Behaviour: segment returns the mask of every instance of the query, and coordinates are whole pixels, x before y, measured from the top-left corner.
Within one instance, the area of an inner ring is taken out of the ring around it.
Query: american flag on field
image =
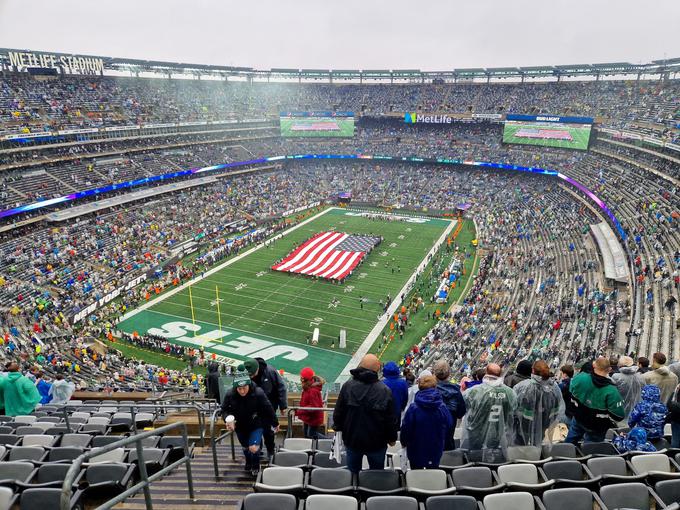
[[[280,262],[272,266],[273,270],[303,274],[328,279],[339,280],[344,279],[382,239],[377,237],[353,235],[339,232],[324,232],[314,236],[293,251]]]

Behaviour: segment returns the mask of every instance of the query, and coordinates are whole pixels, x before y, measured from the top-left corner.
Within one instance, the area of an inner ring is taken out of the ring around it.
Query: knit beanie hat
[[[314,376],[315,374],[312,368],[308,367],[304,367],[300,372],[300,377],[303,379],[307,380],[311,380]]]
[[[233,388],[244,387],[250,385],[251,383],[250,377],[247,372],[243,371],[236,372],[233,382]]]

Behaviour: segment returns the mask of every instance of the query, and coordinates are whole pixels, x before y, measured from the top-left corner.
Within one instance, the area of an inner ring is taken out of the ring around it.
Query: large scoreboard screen
[[[568,149],[587,150],[589,145],[593,119],[585,117],[561,117],[545,115],[540,116],[514,115],[509,114],[506,118],[503,133],[503,143],[533,145]]]
[[[315,111],[313,112],[281,112],[280,117],[280,132],[282,137],[354,137],[354,112],[333,112]]]

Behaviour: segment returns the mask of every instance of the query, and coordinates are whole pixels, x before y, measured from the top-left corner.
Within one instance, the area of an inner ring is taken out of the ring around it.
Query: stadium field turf
[[[520,125],[510,125],[506,124],[504,128],[503,137],[503,142],[506,143],[542,146],[567,149],[572,149],[587,150],[590,134],[590,127],[582,128],[564,125],[560,125],[560,130],[567,130],[572,137],[571,141],[557,139],[518,137],[514,134],[521,129],[525,129],[533,126],[528,124]],[[545,126],[535,125],[538,127],[547,128]]]
[[[311,366],[329,381],[333,381],[348,364],[353,354],[372,332],[381,331],[377,326],[388,294],[395,298],[435,244],[454,228],[455,221],[405,215],[406,221],[368,219],[359,211],[330,208],[291,229],[268,247],[261,246],[248,249],[198,278],[129,313],[118,326],[121,331],[158,334],[177,344],[203,348],[226,363],[235,364],[249,356],[260,356],[289,373],[296,374],[305,366]],[[316,233],[330,230],[354,234],[374,234],[383,236],[383,242],[370,253],[343,284],[270,270],[273,264]],[[337,339],[341,328],[347,331],[347,348],[339,349]],[[307,343],[315,327],[319,328],[319,343],[315,346]]]

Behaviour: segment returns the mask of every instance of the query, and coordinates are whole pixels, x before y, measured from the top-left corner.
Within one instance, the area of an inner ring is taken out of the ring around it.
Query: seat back
[[[450,510],[454,509],[459,510],[477,510],[478,506],[476,499],[472,496],[458,495],[448,495],[446,496],[432,496],[427,499],[425,506],[426,510]]]
[[[285,438],[283,445],[283,449],[287,450],[298,451],[307,451],[313,449],[313,440],[308,438]]]
[[[655,486],[655,490],[658,495],[666,505],[670,505],[675,502],[680,502],[680,480],[676,479],[668,480],[659,481]]]
[[[584,443],[580,448],[581,452],[585,455],[618,455],[619,453],[613,445],[612,443],[604,442],[595,442],[591,443]]]
[[[273,509],[280,510],[297,510],[297,500],[294,495],[287,494],[265,493],[247,494],[243,501],[242,510],[269,510]]]
[[[588,468],[594,476],[607,475],[627,476],[629,474],[625,460],[622,457],[616,456],[610,457],[597,457],[588,459],[587,464]]]
[[[512,446],[507,448],[506,456],[508,461],[520,460],[535,461],[540,460],[541,456],[541,447],[533,446]]]
[[[14,498],[14,493],[12,489],[7,487],[0,487],[0,508],[9,509]]]
[[[508,465],[499,466],[497,471],[499,480],[503,483],[512,483],[535,484],[539,483],[538,472],[536,466],[532,464],[512,464]]]
[[[44,448],[36,446],[29,446],[23,447],[15,447],[10,450],[9,457],[10,461],[24,460],[39,461],[43,457],[45,452]]]
[[[155,448],[143,448],[143,456],[145,462],[159,462],[162,458],[166,451],[167,450]],[[137,449],[134,449],[129,452],[128,460],[130,463],[138,461]]]
[[[56,447],[51,449],[48,458],[50,462],[62,461],[67,460],[73,460],[83,454],[84,450],[78,447]]]
[[[375,491],[388,491],[401,488],[401,478],[398,472],[390,470],[361,470],[358,475],[358,487]]]
[[[631,458],[630,461],[633,467],[637,473],[642,474],[651,471],[671,472],[671,468],[670,461],[667,455],[663,454],[645,454],[643,455],[636,455]]]
[[[317,442],[316,447],[316,451],[325,452],[330,452],[331,450],[333,440],[331,439],[318,439]]]
[[[117,482],[121,480],[127,471],[129,466],[127,464],[119,463],[103,463],[99,464],[89,465],[86,469],[85,474],[85,478],[89,484],[95,484],[105,482]]]
[[[51,446],[54,441],[54,436],[50,435],[39,434],[37,435],[24,435],[22,441],[22,446]]]
[[[31,424],[37,421],[37,417],[32,415],[19,415],[14,417],[14,422],[16,423],[20,423]]]
[[[27,426],[20,426],[16,428],[15,433],[17,436],[32,435],[38,435],[44,433],[44,429],[29,425]],[[48,428],[52,428],[52,424],[48,424]]]
[[[335,459],[330,459],[330,454],[323,452],[316,452],[313,457],[313,465],[318,467],[337,468],[346,466],[346,458],[343,453],[340,463]]]
[[[92,447],[94,448],[106,446],[115,442],[119,441],[124,438],[121,436],[98,436],[100,435],[92,437]]]
[[[56,509],[60,507],[61,488],[31,488],[23,491],[20,500],[20,506],[21,510],[37,510]]]
[[[275,486],[286,486],[299,485],[303,484],[304,473],[301,468],[289,467],[267,467],[262,472],[262,483],[266,485]]]
[[[92,436],[85,434],[64,434],[61,439],[60,446],[65,447],[79,447],[84,448],[88,446],[92,440]]]
[[[510,509],[515,510],[534,510],[534,500],[532,495],[527,492],[516,492],[512,493],[507,493],[493,494],[485,496],[483,502],[485,510],[506,510]]]
[[[0,480],[16,480],[24,482],[33,471],[35,469],[32,463],[19,461],[15,462],[0,462]]]
[[[464,452],[457,450],[451,450],[449,451],[444,451],[440,460],[440,467],[454,467],[463,465],[467,463]]]
[[[633,508],[639,510],[650,510],[648,487],[641,483],[624,483],[622,484],[614,484],[601,487],[600,492],[600,496],[606,507],[611,509],[626,508]]]
[[[579,480],[583,480],[584,471],[581,463],[576,460],[564,460],[560,461],[553,461],[545,463],[543,467],[544,472],[548,479],[556,479]]]
[[[182,447],[183,449],[185,442],[183,436],[163,436],[160,440],[159,447],[161,448]]]
[[[123,448],[117,448],[110,451],[90,458],[87,462],[91,463],[110,462],[118,463],[123,462],[126,453]]]
[[[380,496],[378,497],[369,497],[366,501],[365,506],[366,510],[419,510],[418,502],[414,497],[400,496]]]
[[[491,470],[487,467],[470,467],[466,468],[461,468],[453,470],[451,474],[454,486],[457,487],[470,487],[485,488],[493,486],[493,478]]]
[[[448,486],[446,472],[443,470],[434,469],[430,470],[410,470],[406,472],[406,481],[407,487],[417,489],[429,491],[434,491],[446,489]]]
[[[20,437],[13,434],[0,434],[0,445],[13,445],[19,442]]]
[[[272,461],[272,465],[284,467],[291,467],[296,466],[307,465],[309,458],[308,454],[303,451],[294,451],[290,452],[280,451],[274,454]]]
[[[330,468],[316,468],[311,471],[309,481],[310,485],[320,489],[334,490],[335,489],[350,488],[352,485],[352,473],[348,470],[341,470]]]
[[[305,508],[307,510],[358,510],[358,502],[354,497],[337,495],[311,495],[307,497]]]
[[[57,481],[63,481],[71,465],[66,463],[61,464],[43,464],[38,470],[36,483],[47,483]]]
[[[543,504],[547,510],[592,510],[593,506],[593,497],[591,491],[585,488],[580,487],[576,488],[553,489],[545,492],[542,499]]]
[[[578,456],[577,449],[575,445],[571,443],[555,443],[550,446],[545,446],[543,450],[543,458],[552,457],[559,457],[574,458]]]

